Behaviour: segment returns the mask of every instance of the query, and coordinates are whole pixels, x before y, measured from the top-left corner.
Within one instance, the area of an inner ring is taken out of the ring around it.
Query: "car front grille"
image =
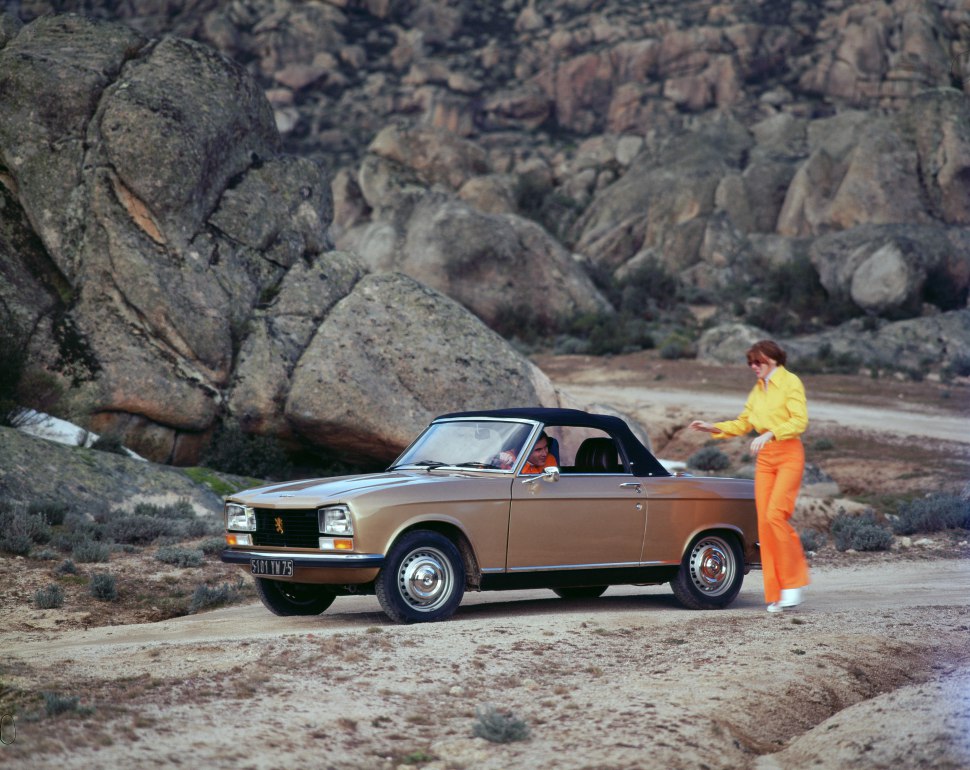
[[[256,528],[254,535],[254,545],[265,546],[305,548],[319,548],[318,518],[316,509],[281,510],[263,508],[255,508]]]

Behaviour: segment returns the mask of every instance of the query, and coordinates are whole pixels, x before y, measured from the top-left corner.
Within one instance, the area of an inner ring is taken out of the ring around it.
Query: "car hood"
[[[306,480],[282,483],[248,490],[232,495],[227,499],[255,507],[274,507],[281,506],[289,508],[314,507],[328,501],[345,502],[367,494],[421,485],[454,483],[476,475],[462,472],[423,471],[413,472],[396,471],[384,473]]]

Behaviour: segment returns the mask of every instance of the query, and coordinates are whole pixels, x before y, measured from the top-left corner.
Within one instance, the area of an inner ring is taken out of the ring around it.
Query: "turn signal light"
[[[231,533],[227,533],[226,538],[227,544],[231,546],[248,546],[252,545],[252,538],[250,535],[246,535]]]
[[[319,546],[321,550],[353,550],[354,544],[353,539],[339,538],[325,538],[321,537],[319,540]]]

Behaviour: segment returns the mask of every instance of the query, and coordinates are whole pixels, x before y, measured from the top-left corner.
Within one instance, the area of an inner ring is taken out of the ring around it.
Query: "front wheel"
[[[693,541],[684,555],[678,574],[670,583],[676,599],[688,609],[719,609],[727,606],[737,597],[744,579],[743,556],[735,538],[716,534],[703,534]]]
[[[453,542],[437,532],[418,530],[406,534],[393,545],[375,582],[375,592],[383,610],[394,621],[400,623],[427,622],[446,619],[455,612],[464,594],[465,570],[461,555]]]
[[[255,578],[255,591],[267,609],[278,616],[307,616],[320,614],[330,607],[337,595],[325,585],[296,583]]]

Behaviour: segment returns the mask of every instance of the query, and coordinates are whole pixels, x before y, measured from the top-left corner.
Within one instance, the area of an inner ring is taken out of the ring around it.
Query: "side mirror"
[[[544,472],[537,474],[531,474],[521,480],[521,483],[526,484],[531,484],[541,479],[547,482],[555,482],[559,480],[560,476],[560,472],[558,466],[549,466],[542,471]]]

